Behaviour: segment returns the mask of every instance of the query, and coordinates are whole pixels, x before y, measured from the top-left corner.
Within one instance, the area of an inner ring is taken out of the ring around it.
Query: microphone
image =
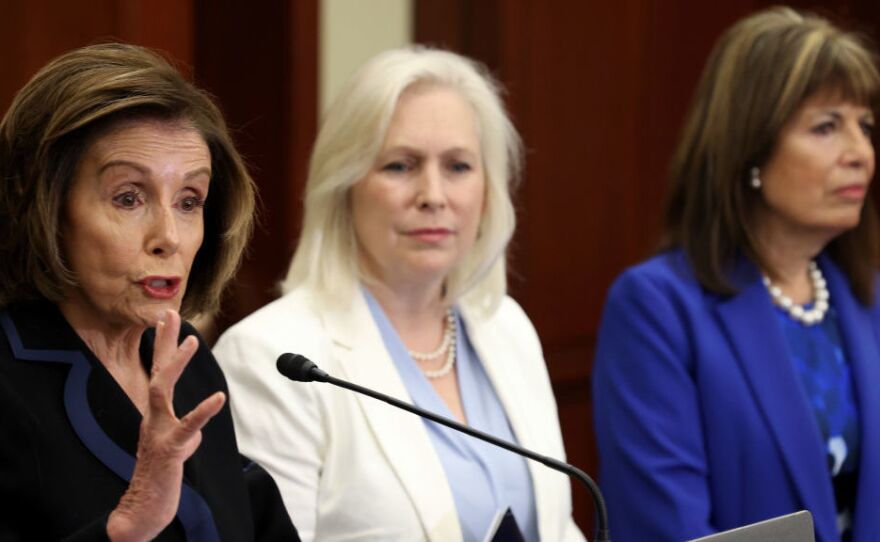
[[[276,366],[281,374],[292,380],[302,382],[324,382],[366,395],[453,429],[543,464],[550,468],[576,478],[586,486],[593,498],[597,514],[597,542],[610,542],[606,506],[598,486],[585,472],[571,465],[543,455],[477,430],[429,411],[378,392],[332,376],[322,370],[313,362],[304,356],[298,354],[284,353],[278,358]]]

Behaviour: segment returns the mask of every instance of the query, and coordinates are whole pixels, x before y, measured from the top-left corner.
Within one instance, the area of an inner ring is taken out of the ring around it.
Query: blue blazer
[[[742,258],[732,271],[731,282],[739,292],[733,296],[721,296],[702,289],[681,251],[666,252],[626,271],[611,287],[604,311],[593,372],[594,413],[600,457],[600,483],[608,505],[611,531],[616,542],[689,539],[803,509],[812,512],[818,541],[838,541],[834,492],[818,426],[792,362],[771,301],[756,266]],[[852,294],[845,276],[827,256],[818,259],[829,286],[831,306],[836,310],[858,402],[861,430],[859,478],[853,529],[855,542],[880,539],[880,303],[865,307]]]

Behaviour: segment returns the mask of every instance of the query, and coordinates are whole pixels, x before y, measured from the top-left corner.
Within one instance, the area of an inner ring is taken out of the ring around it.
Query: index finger
[[[174,353],[177,349],[177,341],[180,329],[180,316],[175,310],[167,309],[161,314],[156,326],[156,331],[154,341],[153,364],[151,372],[154,374],[170,362],[173,358]]]

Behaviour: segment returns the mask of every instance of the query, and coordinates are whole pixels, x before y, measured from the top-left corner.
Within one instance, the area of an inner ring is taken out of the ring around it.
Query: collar
[[[136,460],[104,432],[95,417],[88,400],[88,384],[93,372],[94,358],[73,329],[66,321],[57,306],[46,302],[9,307],[0,314],[0,323],[14,357],[21,361],[65,364],[71,366],[64,387],[64,407],[72,428],[85,447],[110,470],[127,482],[131,480]],[[183,526],[188,540],[196,542],[218,542],[219,538],[210,508],[198,493],[184,482],[177,515]]]

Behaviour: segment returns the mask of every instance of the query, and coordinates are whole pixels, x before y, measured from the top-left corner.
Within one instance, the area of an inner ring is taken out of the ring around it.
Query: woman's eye
[[[825,135],[830,133],[834,130],[835,126],[834,122],[830,121],[820,123],[813,128],[813,132],[821,135]]]
[[[191,212],[201,208],[204,206],[204,201],[200,198],[196,196],[190,196],[181,200],[179,207],[182,210],[186,212]]]
[[[451,163],[449,167],[451,171],[458,173],[465,173],[471,171],[471,166],[469,163],[461,161],[458,161]]]
[[[862,130],[868,138],[873,138],[874,130],[875,126],[873,122],[862,122],[861,125]]]
[[[405,172],[409,170],[409,165],[401,161],[395,161],[387,164],[382,167],[382,171],[385,171],[393,173],[401,173]]]
[[[118,195],[113,198],[113,202],[118,206],[125,209],[132,209],[138,206],[141,202],[140,193],[132,190]]]

